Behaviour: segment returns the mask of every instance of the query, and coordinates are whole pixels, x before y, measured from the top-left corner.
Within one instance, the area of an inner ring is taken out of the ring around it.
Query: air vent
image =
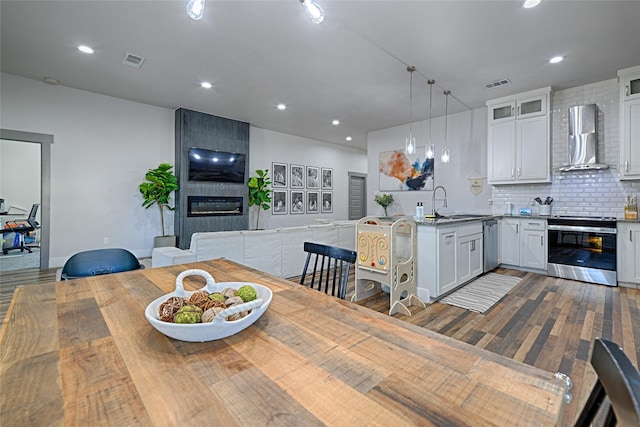
[[[509,84],[511,83],[509,79],[501,79],[487,84],[485,84],[485,88],[487,89],[491,89],[497,87]]]
[[[141,67],[143,62],[144,62],[144,58],[138,55],[137,55],[127,52],[124,56],[123,61],[122,59],[122,64],[136,68],[140,68]]]

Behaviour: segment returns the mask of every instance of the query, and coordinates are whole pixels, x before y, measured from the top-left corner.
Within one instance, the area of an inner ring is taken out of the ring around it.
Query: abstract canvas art
[[[379,157],[379,187],[380,191],[407,191],[430,190],[434,190],[434,159],[426,159],[424,155],[425,151],[424,147],[418,147],[415,154],[411,155],[407,155],[403,150],[380,152]]]

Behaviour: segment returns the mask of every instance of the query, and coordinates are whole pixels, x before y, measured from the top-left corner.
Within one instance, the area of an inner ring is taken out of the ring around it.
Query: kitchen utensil
[[[540,205],[544,204],[543,203],[540,197],[536,197],[534,200]]]
[[[547,197],[544,204],[548,205],[552,205],[550,204],[553,202],[553,198],[549,197]]]

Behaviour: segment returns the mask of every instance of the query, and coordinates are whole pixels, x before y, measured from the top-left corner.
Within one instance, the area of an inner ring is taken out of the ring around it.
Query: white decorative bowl
[[[176,279],[176,290],[153,301],[146,307],[145,316],[152,326],[162,333],[174,339],[191,342],[202,342],[226,338],[245,329],[255,322],[267,309],[272,299],[272,292],[268,287],[258,284],[246,282],[224,282],[216,283],[212,276],[206,271],[197,269],[191,269],[180,273]],[[182,283],[184,278],[192,275],[198,275],[204,277],[207,281],[206,286],[201,289],[210,293],[219,292],[228,287],[236,289],[244,285],[249,285],[255,288],[257,292],[257,299],[252,301],[225,309],[216,316],[211,323],[179,324],[162,321],[159,317],[159,308],[168,298],[176,296],[188,298],[196,291],[185,291]],[[228,322],[225,317],[251,309],[250,314],[238,320]]]

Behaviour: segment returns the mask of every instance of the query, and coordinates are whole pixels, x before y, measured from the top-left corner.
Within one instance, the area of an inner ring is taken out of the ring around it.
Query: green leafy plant
[[[380,193],[375,195],[375,202],[379,204],[379,205],[383,207],[385,216],[388,216],[387,211],[387,207],[392,204],[394,200],[393,195],[389,194]]]
[[[249,193],[249,207],[254,206],[258,206],[258,211],[256,223],[256,229],[258,229],[260,212],[262,210],[268,210],[271,206],[271,196],[272,190],[268,187],[271,185],[271,181],[268,175],[268,170],[264,170],[256,169],[256,176],[251,176],[248,181]]]
[[[156,203],[160,209],[160,213],[162,232],[162,236],[166,236],[165,231],[163,214],[165,209],[174,210],[174,207],[169,206],[169,200],[172,192],[178,190],[179,186],[177,177],[173,174],[172,170],[173,166],[167,163],[161,163],[156,169],[149,169],[145,176],[146,181],[139,185],[139,190],[144,199],[142,206],[148,209]]]

